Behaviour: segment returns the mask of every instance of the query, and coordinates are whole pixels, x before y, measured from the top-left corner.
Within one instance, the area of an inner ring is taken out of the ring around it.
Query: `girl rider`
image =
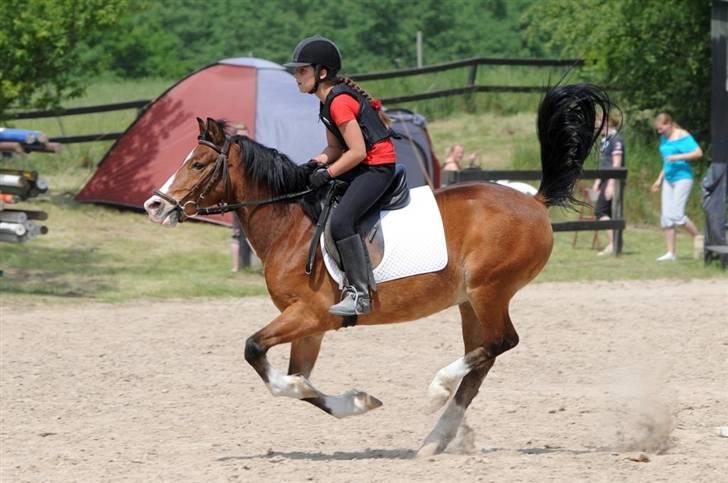
[[[370,313],[371,307],[369,288],[369,267],[363,243],[355,228],[357,224],[391,184],[394,176],[396,157],[387,115],[380,111],[381,105],[350,79],[336,76],[341,67],[341,57],[337,47],[331,40],[318,36],[303,39],[294,50],[291,62],[284,65],[292,69],[300,92],[317,95],[321,103],[319,117],[325,125],[328,145],[312,161],[317,167],[309,177],[309,184],[316,189],[325,185],[334,178],[348,182],[349,186],[331,216],[331,233],[339,251],[346,276],[341,302],[330,307],[329,312],[335,315],[346,316]]]

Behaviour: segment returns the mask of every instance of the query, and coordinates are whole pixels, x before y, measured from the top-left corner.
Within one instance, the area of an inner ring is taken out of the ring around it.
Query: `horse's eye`
[[[203,163],[199,162],[195,162],[190,166],[195,170],[202,170],[205,166]]]

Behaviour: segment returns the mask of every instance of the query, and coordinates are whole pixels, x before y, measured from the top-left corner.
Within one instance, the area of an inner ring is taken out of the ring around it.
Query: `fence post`
[[[423,65],[423,36],[421,31],[417,31],[416,36],[416,44],[417,64],[417,68],[421,68]]]
[[[239,242],[238,250],[238,254],[240,267],[247,268],[251,267],[251,256],[252,252],[249,245],[247,240],[243,234]]]
[[[473,86],[475,85],[476,81],[477,71],[478,67],[478,63],[474,62],[470,67],[468,81],[468,86],[472,87]]]
[[[625,179],[620,179],[618,180],[614,180],[614,192],[612,202],[612,219],[623,219],[624,207],[624,201],[623,196]],[[613,237],[613,255],[616,256],[621,254],[623,246],[623,229],[616,229],[612,231]]]
[[[474,88],[476,80],[478,64],[477,61],[473,61],[468,71],[468,76],[467,87]],[[474,89],[468,93],[464,96],[466,103],[466,110],[471,113],[475,111],[473,104],[475,99],[475,93]]]

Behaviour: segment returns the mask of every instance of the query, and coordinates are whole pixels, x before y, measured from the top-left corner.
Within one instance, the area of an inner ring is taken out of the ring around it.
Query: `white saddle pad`
[[[526,183],[516,181],[516,182],[511,181],[507,180],[498,180],[495,182],[501,185],[506,186],[521,192],[528,195],[535,196],[538,191],[535,187]]]
[[[382,260],[373,270],[376,282],[380,283],[410,276],[442,270],[447,265],[448,259],[447,249],[442,219],[432,190],[427,186],[410,189],[410,203],[402,209],[391,211],[381,211],[380,220],[384,238],[384,252]],[[343,273],[324,250],[324,237],[322,233],[320,242],[326,268],[333,279],[341,286],[343,279]]]

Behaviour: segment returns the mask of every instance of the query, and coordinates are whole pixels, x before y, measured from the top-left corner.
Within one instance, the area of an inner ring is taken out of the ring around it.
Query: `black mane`
[[[230,141],[238,143],[244,156],[241,164],[247,178],[269,188],[273,197],[304,190],[307,188],[307,174],[287,156],[274,149],[266,147],[245,136],[233,136]]]
[[[297,165],[286,155],[276,150],[265,146],[245,136],[231,136],[231,142],[238,143],[242,154],[241,165],[247,179],[267,187],[270,191],[270,196],[274,197],[303,191],[308,188],[308,177],[311,172],[311,167],[306,165]],[[301,205],[306,215],[315,221],[320,211],[318,204],[318,197],[315,192],[296,199]]]

